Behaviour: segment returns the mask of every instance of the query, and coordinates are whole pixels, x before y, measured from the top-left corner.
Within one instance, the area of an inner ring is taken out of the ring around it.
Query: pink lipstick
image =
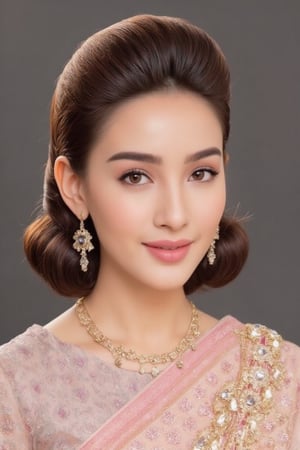
[[[143,244],[153,256],[163,262],[170,263],[175,263],[181,261],[185,257],[189,250],[192,241],[188,240],[185,240],[180,240],[174,241],[166,240],[156,241],[143,243]]]

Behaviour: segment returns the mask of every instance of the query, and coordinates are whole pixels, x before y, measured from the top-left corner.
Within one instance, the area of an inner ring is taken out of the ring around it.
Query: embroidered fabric
[[[99,448],[106,450],[168,450],[172,449],[191,450],[195,444],[195,436],[208,438],[216,419],[215,408],[216,393],[222,393],[227,386],[231,386],[241,379],[247,386],[248,390],[241,385],[236,402],[231,398],[230,403],[227,391],[223,400],[234,410],[232,428],[227,428],[227,433],[220,433],[221,442],[208,441],[205,448],[211,450],[215,448],[230,450],[300,450],[300,386],[300,349],[294,345],[286,342],[281,343],[281,338],[275,332],[255,326],[244,326],[233,318],[227,317],[201,339],[195,352],[186,353],[183,371],[179,378],[177,367],[171,366],[159,377],[101,427],[79,448],[86,450],[95,450]],[[253,350],[254,342],[247,335],[250,330],[257,334],[264,330],[271,335],[272,341],[265,340],[264,336],[257,336],[257,356]],[[262,415],[258,406],[260,402],[254,404],[251,395],[264,395],[265,405],[269,405]],[[264,383],[269,375],[270,363],[273,367],[271,389]],[[261,360],[256,361],[256,356],[263,357],[266,372],[261,372]],[[272,350],[269,356],[260,348],[267,347],[272,343]],[[280,375],[274,368],[280,369],[281,363],[285,370]],[[282,350],[280,359],[277,347],[278,341]],[[252,412],[257,412],[257,417],[248,413],[252,404]],[[234,331],[238,329],[243,330],[241,336]],[[224,422],[223,417],[218,420],[222,426]],[[247,426],[251,434],[244,433]],[[246,438],[250,446],[246,448]],[[243,408],[242,397],[246,403]]]
[[[238,332],[240,336],[241,356],[240,368],[237,378],[234,382],[225,384],[221,390],[216,396],[213,403],[213,409],[214,417],[208,430],[198,435],[193,446],[193,450],[219,450],[223,449],[250,450],[259,439],[260,432],[259,425],[268,415],[272,409],[274,401],[274,391],[280,389],[284,378],[284,369],[280,360],[282,339],[280,335],[275,331],[258,324],[254,325],[248,324]],[[282,423],[286,423],[288,418],[285,414],[277,418]]]
[[[0,348],[0,450],[75,450],[103,423],[135,396],[152,380],[151,374],[142,376],[135,372],[117,368],[76,346],[61,342],[44,328],[38,325],[33,325],[28,330]]]
[[[230,388],[232,382],[239,379],[241,355],[240,338],[232,331],[243,326],[236,320],[227,316],[200,341],[198,351],[190,352],[191,364],[185,362],[186,369],[174,369],[152,381],[151,376],[141,375],[108,364],[75,346],[62,343],[42,327],[36,325],[9,343],[0,348],[0,449],[19,450],[71,450],[78,448],[98,430],[101,444],[103,440],[102,430],[106,423],[113,438],[129,430],[125,420],[128,410],[132,417],[142,401],[145,414],[136,415],[137,433],[128,438],[125,445],[115,447],[96,444],[88,448],[108,450],[152,450],[191,449],[195,442],[195,436],[206,436],[216,417],[214,403],[216,394]],[[285,369],[284,375],[278,375],[272,390],[272,406],[269,413],[263,416],[252,429],[256,428],[259,438],[250,448],[254,450],[300,450],[300,349],[293,344],[282,342],[281,347],[281,362]],[[260,387],[276,373],[266,370],[264,379],[254,358],[250,381]],[[248,345],[245,337],[246,352],[249,358],[254,344]],[[235,403],[222,398],[222,405],[229,405],[235,409]],[[230,414],[242,421],[242,416],[230,410]],[[264,355],[262,361],[269,367],[268,358]],[[243,365],[249,369],[248,358]],[[120,430],[114,426],[120,422],[121,415]],[[271,395],[264,386],[267,397]],[[146,425],[140,424],[145,417]],[[272,336],[273,341],[277,341],[277,336]]]

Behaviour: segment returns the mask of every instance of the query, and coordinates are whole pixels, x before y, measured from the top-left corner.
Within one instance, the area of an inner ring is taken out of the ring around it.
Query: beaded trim
[[[262,325],[257,325],[246,324],[242,329],[236,332],[240,335],[241,347],[241,364],[237,379],[233,382],[225,384],[221,391],[217,393],[213,405],[214,418],[209,428],[203,432],[199,432],[193,444],[192,450],[224,450],[228,449],[243,450],[250,450],[258,440],[258,431],[259,425],[271,411],[274,402],[273,397],[274,391],[279,389],[282,383],[284,375],[284,369],[280,361],[281,354],[280,350],[282,339],[278,333]]]

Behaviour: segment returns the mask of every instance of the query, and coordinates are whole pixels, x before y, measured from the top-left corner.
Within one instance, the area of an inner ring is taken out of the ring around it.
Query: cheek
[[[120,235],[136,229],[140,231],[147,216],[147,209],[145,206],[145,202],[141,202],[135,199],[125,195],[121,195],[120,192],[114,193],[114,191],[106,188],[107,195],[93,195],[90,199],[90,212],[99,235],[106,233],[112,235],[115,231]]]
[[[209,226],[209,223],[214,224],[219,222],[224,212],[226,201],[226,194],[225,183],[221,182],[212,190],[202,191],[197,200],[194,204],[197,205],[195,209],[198,216],[199,220],[205,220]]]
[[[226,195],[225,186],[220,192],[219,196],[215,199],[215,209],[217,213],[217,215],[221,216],[223,215],[226,203]]]

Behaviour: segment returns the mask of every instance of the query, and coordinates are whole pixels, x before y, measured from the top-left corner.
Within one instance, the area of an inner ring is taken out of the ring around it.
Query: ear
[[[82,180],[79,175],[75,173],[70,164],[69,160],[64,156],[59,156],[56,160],[54,166],[54,175],[60,194],[62,198],[65,203],[74,214],[80,219],[85,220],[88,215],[88,211],[85,200],[83,194],[82,184]]]
[[[226,167],[229,162],[230,158],[230,157],[227,151],[225,151],[224,154],[224,166]]]

